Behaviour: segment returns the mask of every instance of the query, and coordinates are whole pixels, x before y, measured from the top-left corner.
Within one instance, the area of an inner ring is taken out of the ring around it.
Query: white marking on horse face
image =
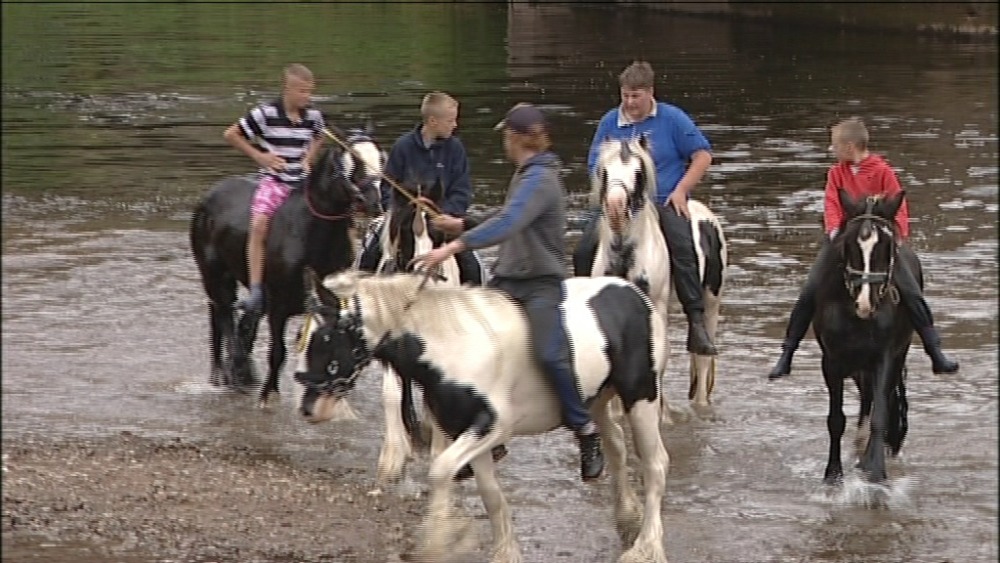
[[[363,161],[365,165],[365,176],[371,176],[379,175],[382,171],[382,156],[381,152],[374,142],[370,141],[365,141],[354,144],[353,148]]]
[[[863,272],[867,277],[871,272],[872,254],[879,240],[877,230],[873,229],[868,231],[868,236],[864,237],[859,234],[857,241],[862,252],[863,268]],[[872,315],[874,309],[872,300],[871,283],[862,284],[856,299],[856,311],[859,318],[866,319]]]
[[[641,169],[642,163],[638,156],[632,155],[627,163],[622,161],[619,155],[615,155],[604,163],[604,175],[607,188],[603,204],[607,215],[615,228],[620,228],[627,219],[626,207],[629,196],[635,196],[637,191],[636,180]]]

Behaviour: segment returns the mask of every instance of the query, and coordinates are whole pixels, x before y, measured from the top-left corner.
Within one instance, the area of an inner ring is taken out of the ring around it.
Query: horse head
[[[374,183],[355,184],[344,165],[346,152],[339,147],[327,145],[320,149],[315,158],[305,185],[305,194],[313,214],[321,218],[334,219],[344,219],[350,217],[357,208],[370,216],[378,215],[381,207],[379,189]]]
[[[400,190],[394,190],[391,202],[391,210],[388,231],[390,247],[395,249],[394,263],[396,272],[405,272],[409,270],[409,263],[417,255],[425,252],[443,243],[443,235],[430,227],[426,211],[415,203],[416,198],[424,198],[434,203],[435,211],[439,211],[435,205],[443,199],[444,189],[439,179],[429,187],[407,182],[399,186]]]
[[[374,126],[369,120],[363,128],[348,130],[345,144],[351,149],[342,153],[342,166],[345,175],[365,196],[366,205],[371,206],[372,202],[368,201],[368,196],[372,191],[379,198],[374,203],[374,209],[368,208],[369,216],[382,213],[380,194],[383,173],[387,158],[386,152],[380,148],[374,137]]]
[[[353,299],[339,298],[323,285],[312,270],[307,267],[304,277],[307,300],[307,318],[300,334],[298,348],[299,362],[293,379],[304,387],[300,398],[299,411],[307,421],[315,423],[330,420],[337,406],[353,388],[357,377],[371,359],[362,331],[359,315],[351,314]]]
[[[895,215],[904,201],[905,191],[891,197],[871,196],[854,200],[841,188],[838,195],[845,217],[842,227],[835,240],[844,269],[844,279],[846,288],[855,305],[855,314],[862,319],[872,318],[892,285],[898,254],[898,235],[895,225]]]
[[[595,170],[592,179],[592,204],[601,206],[613,232],[619,234],[626,228],[630,220],[649,202],[655,197],[655,169],[648,148],[648,142],[644,136],[637,139],[605,140],[600,144]]]

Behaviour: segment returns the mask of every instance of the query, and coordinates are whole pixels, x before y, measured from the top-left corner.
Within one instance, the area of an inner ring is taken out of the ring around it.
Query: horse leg
[[[383,383],[382,390],[385,419],[385,435],[378,460],[377,483],[382,484],[398,481],[401,477],[406,460],[412,455],[411,443],[402,418],[402,395],[401,382],[393,369],[386,364],[383,374]]]
[[[711,394],[714,389],[716,370],[716,356],[707,356],[691,354],[690,361],[691,381],[688,396],[689,400],[693,400],[695,405],[705,407],[709,406],[711,402]],[[711,340],[715,341],[718,324],[720,298],[706,288],[703,292],[705,328]]]
[[[891,369],[893,365],[893,358],[886,351],[874,371],[873,394],[870,427],[870,436],[867,448],[861,462],[861,467],[870,482],[879,483],[887,479],[884,448],[886,432],[888,425],[888,395],[893,389],[895,382],[891,376]]]
[[[669,456],[663,443],[659,425],[659,415],[660,407],[656,401],[639,400],[633,406],[628,415],[634,442],[642,468],[643,487],[645,491],[645,503],[641,528],[634,543],[619,559],[619,563],[666,563],[667,559],[663,546],[664,536],[661,513],[667,473],[669,468]]]
[[[256,380],[252,354],[262,313],[256,312],[245,313],[241,316],[235,333],[231,341],[231,348],[232,375],[229,384],[234,387],[255,385]]]
[[[491,448],[502,443],[497,429],[485,436],[478,436],[478,429],[472,428],[463,433],[439,455],[433,459],[429,472],[430,494],[429,506],[423,525],[421,544],[416,560],[436,563],[444,561],[449,557],[460,554],[470,548],[468,534],[465,533],[468,526],[468,522],[458,518],[453,512],[452,500],[453,480],[459,469],[481,455],[489,456]]]
[[[473,459],[471,463],[475,474],[477,487],[491,523],[494,544],[492,552],[491,563],[519,563],[521,559],[520,548],[514,534],[511,511],[499,484],[496,473],[496,466],[491,454],[483,454]]]
[[[859,392],[860,402],[857,432],[854,443],[857,462],[856,466],[860,468],[860,461],[870,439],[870,419],[872,404],[872,398],[871,377],[860,377],[855,376],[855,381]]]
[[[830,441],[828,462],[824,474],[824,482],[829,485],[833,485],[842,481],[843,474],[840,442],[844,431],[846,419],[843,410],[843,376],[831,365],[832,361],[825,354],[822,361],[822,369],[829,396],[829,410],[827,420],[827,424]]]
[[[619,397],[616,393],[611,399],[601,397],[592,406],[590,410],[600,430],[603,451],[605,455],[615,497],[614,514],[615,526],[624,548],[631,547],[641,528],[641,516],[636,495],[629,482],[629,475],[627,463],[627,454],[624,431],[619,421],[622,420],[622,405]]]
[[[231,361],[224,359],[224,354],[228,351],[231,355],[232,349],[232,343],[235,333],[235,327],[232,307],[212,300],[209,304],[210,336],[210,354],[211,370],[209,383],[214,386],[231,385]]]
[[[667,381],[666,380],[666,363],[669,358],[670,350],[670,345],[667,330],[669,318],[669,298],[670,292],[666,289],[662,299],[654,302],[656,312],[661,318],[663,329],[664,362],[663,371],[660,377],[660,396],[661,404],[660,423],[665,426],[671,426],[673,422],[672,412],[674,412],[670,406],[666,390]],[[665,284],[670,285],[669,277]]]
[[[271,393],[279,394],[279,376],[287,354],[284,338],[288,314],[276,307],[272,307],[268,314],[268,319],[270,334],[269,365],[266,381],[260,392],[259,405],[262,408],[266,407]]]

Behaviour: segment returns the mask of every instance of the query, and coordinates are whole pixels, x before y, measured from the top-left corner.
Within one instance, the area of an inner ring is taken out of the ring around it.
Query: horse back
[[[692,231],[703,288],[718,296],[724,283],[724,272],[727,266],[728,258],[728,252],[727,243],[720,222],[707,206],[697,200],[689,200],[688,207],[691,215]]]
[[[606,386],[613,386],[619,393],[627,412],[637,400],[655,400],[659,393],[659,375],[664,368],[667,354],[666,330],[649,297],[637,286],[615,277],[578,278],[566,280],[567,295],[563,305],[564,320],[570,342],[575,371],[585,398],[593,400]]]

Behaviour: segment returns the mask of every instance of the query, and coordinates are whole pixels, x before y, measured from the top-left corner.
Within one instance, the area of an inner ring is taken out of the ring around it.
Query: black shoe
[[[259,285],[255,285],[251,290],[249,296],[245,299],[238,302],[236,307],[248,313],[259,313],[263,311],[264,305],[264,292],[263,287]]]
[[[939,343],[933,346],[928,346],[925,351],[932,361],[932,370],[934,374],[949,374],[956,373],[959,369],[959,363],[947,357],[943,352]]]
[[[581,478],[585,481],[596,479],[601,476],[604,468],[604,458],[601,450],[600,437],[599,433],[595,432],[588,434],[578,434],[577,439],[579,444],[581,456]]]
[[[700,355],[711,356],[717,355],[717,351],[707,331],[702,318],[698,317],[693,317],[689,319],[687,342],[686,348],[688,352]]]
[[[932,370],[934,374],[947,374],[956,373],[959,368],[959,363],[947,357],[942,350],[940,337],[934,327],[930,326],[922,329],[917,330],[924,344],[924,348],[925,352],[932,361]]]
[[[791,365],[794,354],[798,346],[785,341],[782,345],[782,353],[777,362],[768,375],[768,379],[773,380],[789,375],[791,371]]]

